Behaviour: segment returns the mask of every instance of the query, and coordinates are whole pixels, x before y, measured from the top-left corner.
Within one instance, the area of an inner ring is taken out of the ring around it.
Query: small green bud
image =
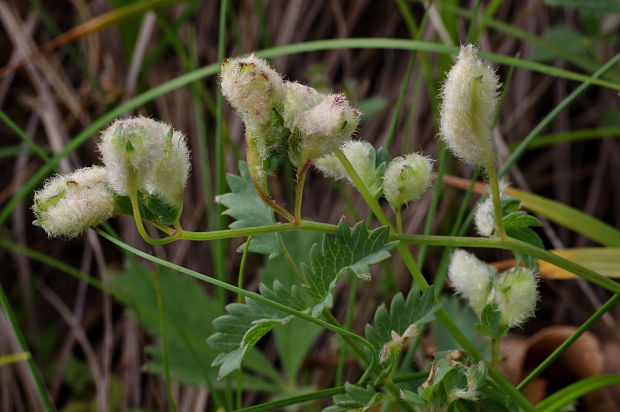
[[[502,316],[501,323],[510,327],[520,326],[534,314],[536,303],[538,299],[537,283],[537,278],[535,274],[532,270],[522,267],[515,267],[503,273],[495,286],[494,298]]]
[[[384,182],[383,188],[385,196],[393,209],[397,210],[407,203],[418,199],[424,194],[430,185],[431,181],[432,163],[431,159],[416,153],[412,153],[402,157],[395,157],[388,165],[383,178]]]
[[[471,254],[461,249],[458,249],[453,252],[448,270],[448,276],[453,289],[467,300],[472,309],[480,316],[491,295],[492,287],[493,282],[497,274],[494,268],[481,261]]]
[[[461,47],[456,63],[449,72],[442,91],[441,117],[440,124],[440,135],[455,155],[473,167],[478,166],[486,167],[495,159],[493,144],[492,128],[498,105],[498,89],[500,85],[499,80],[494,70],[477,57],[477,48],[473,45],[467,45]]]
[[[76,237],[90,227],[96,226],[108,219],[114,214],[114,199],[107,187],[107,177],[106,170],[102,167],[89,167],[79,169],[68,175],[59,175],[46,182],[44,188],[36,192],[34,198],[33,210],[41,227],[52,237],[61,236],[68,238]]]
[[[333,153],[349,140],[356,129],[361,115],[359,111],[351,107],[345,96],[341,94],[332,94],[324,97],[319,104],[299,114],[299,119],[294,129],[291,129],[292,135],[289,150],[289,157],[292,163],[299,169],[304,162],[322,157]]]
[[[362,141],[355,141],[351,140],[343,145],[342,150],[344,154],[351,163],[353,167],[361,179],[372,194],[376,196],[381,192],[383,185],[382,173],[376,166],[376,152],[370,143]],[[337,180],[344,178],[353,183],[339,160],[333,153],[315,160],[314,165],[324,174]]]

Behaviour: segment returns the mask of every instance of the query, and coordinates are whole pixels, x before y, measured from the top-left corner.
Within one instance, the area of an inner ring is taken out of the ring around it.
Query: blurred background
[[[166,410],[160,343],[151,275],[155,268],[136,261],[90,231],[75,240],[49,239],[32,222],[30,182],[48,159],[69,146],[73,150],[57,164],[57,172],[100,163],[96,142],[102,116],[145,93],[155,93],[113,117],[141,114],[159,119],[186,133],[192,152],[192,173],[186,194],[182,225],[189,230],[211,230],[228,226],[213,198],[227,190],[221,170],[238,175],[238,161],[244,158],[243,124],[227,102],[223,106],[221,153],[216,146],[218,77],[196,69],[217,63],[221,5],[218,1],[34,0],[3,0],[0,6],[0,204],[3,208],[0,232],[0,281],[57,408],[66,411],[97,410],[96,396],[105,394],[107,410]],[[591,2],[549,0],[453,1],[290,0],[280,1],[231,1],[225,17],[224,56],[233,56],[269,48],[328,39],[367,38],[415,39],[449,47],[474,41],[484,50],[590,76],[619,51],[620,6],[614,0]],[[364,116],[356,137],[388,150],[394,156],[417,150],[433,157],[446,174],[466,179],[460,183],[444,182],[434,206],[431,193],[404,211],[405,232],[450,235],[463,200],[472,208],[481,193],[466,194],[473,171],[442,150],[437,141],[437,104],[442,82],[455,57],[450,54],[365,46],[350,49],[336,42],[313,51],[286,50],[271,62],[286,79],[345,93]],[[507,175],[510,185],[577,208],[617,228],[620,224],[620,112],[617,89],[592,85],[548,123]],[[216,369],[209,367],[214,355],[204,341],[214,331],[211,322],[234,297],[161,270],[162,289],[169,312],[171,364],[178,409],[185,411],[212,410],[230,405],[230,382],[215,381]],[[300,324],[274,337],[266,337],[249,361],[242,403],[249,405],[357,378],[361,371],[346,357],[342,376],[333,376],[339,360],[338,339]],[[515,383],[561,339],[586,320],[610,295],[583,281],[543,279],[537,318],[507,337],[505,373]],[[526,136],[582,83],[552,74],[492,62],[504,84],[503,107],[497,122],[496,137],[500,165]],[[578,349],[563,356],[531,389],[531,399],[538,399],[581,377],[620,371],[617,308],[612,309],[580,340]],[[183,266],[233,282],[239,269],[241,239],[217,243],[179,242],[163,247],[149,247],[139,237],[130,218],[120,217],[109,222],[125,242]],[[379,304],[410,288],[410,276],[397,258],[380,267],[371,283],[341,289],[333,312],[342,320],[351,306],[351,329],[361,332]],[[312,220],[336,223],[344,215],[351,224],[369,215],[360,197],[345,183],[328,181],[313,170],[307,180],[303,215]],[[0,367],[0,411],[42,411],[34,382],[24,362]],[[545,225],[536,231],[550,250],[599,245],[594,240],[544,219]],[[256,290],[260,281],[291,277],[285,263],[252,254],[246,270],[246,289]],[[294,171],[285,167],[272,180],[272,195],[282,203],[292,205]],[[606,390],[579,404],[580,410],[618,410],[614,390]],[[19,351],[16,334],[0,311],[0,356]],[[425,356],[447,345],[441,331],[431,331],[412,362],[423,368]],[[423,271],[430,281],[442,268],[442,248],[423,249]],[[464,328],[476,323],[454,298],[445,302]],[[158,93],[157,87],[194,70],[196,81]],[[302,261],[314,238],[291,237],[290,246]],[[476,255],[502,266],[510,253],[481,249]],[[601,79],[619,85],[620,67],[613,67]],[[619,268],[618,253],[597,258]],[[318,410],[326,403],[315,402],[298,410]],[[427,219],[429,209],[436,211],[434,219]]]

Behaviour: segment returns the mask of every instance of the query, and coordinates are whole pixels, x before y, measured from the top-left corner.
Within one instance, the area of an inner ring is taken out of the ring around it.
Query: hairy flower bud
[[[225,59],[221,66],[221,85],[222,93],[239,114],[247,127],[257,127],[268,124],[271,120],[273,108],[284,98],[285,90],[283,79],[277,72],[270,67],[266,61],[255,56],[251,55],[239,58]]]
[[[136,117],[131,119],[117,120],[103,132],[99,148],[107,171],[109,184],[116,193],[125,196],[129,196],[131,190],[145,190],[149,193],[160,197],[171,205],[180,206],[182,199],[182,193],[186,183],[190,167],[189,153],[185,139],[182,133],[175,131],[167,124],[144,117]],[[135,181],[131,183],[130,174],[134,177]]]
[[[96,226],[111,217],[114,212],[114,199],[107,187],[107,177],[106,170],[102,167],[89,167],[79,169],[68,175],[59,175],[46,182],[44,188],[36,192],[34,198],[33,210],[42,228],[51,236],[63,236],[69,238],[76,237],[90,227]]]
[[[486,167],[494,161],[494,153],[492,133],[493,122],[498,106],[498,96],[499,80],[494,70],[477,57],[477,48],[472,45],[462,46],[456,62],[448,74],[442,92],[440,135],[455,155],[470,165]]]
[[[423,195],[430,185],[431,181],[432,163],[431,159],[416,153],[412,153],[402,157],[395,157],[388,165],[384,175],[384,194],[393,209],[397,210],[407,203],[416,200]]]
[[[286,91],[285,98],[282,110],[282,114],[284,125],[291,130],[295,130],[298,126],[302,118],[302,114],[320,103],[325,97],[325,96],[312,87],[306,86],[296,82],[287,82],[285,84]]]
[[[362,181],[372,194],[376,196],[381,192],[383,184],[382,175],[381,171],[376,166],[376,152],[370,143],[361,141],[349,141],[341,148],[344,154],[350,162]],[[333,153],[313,161],[316,167],[327,176],[338,180],[344,178],[353,183],[339,160]]]
[[[503,273],[500,278],[495,287],[495,295],[494,297],[501,315],[501,323],[510,327],[520,326],[525,321],[533,315],[538,298],[537,283],[537,278],[534,272],[528,268],[520,267],[515,267],[508,271]]]
[[[361,113],[355,109],[351,107],[345,96],[341,94],[332,94],[324,97],[320,103],[299,115],[299,120],[292,132],[289,153],[290,160],[298,168],[302,166],[304,162],[325,156],[336,151],[351,137],[358,125]]]
[[[128,178],[130,170],[135,174],[135,183],[139,189],[144,186],[146,177],[155,163],[161,158],[164,149],[163,142],[169,128],[165,125],[148,118],[139,116],[134,118],[117,120],[103,132],[99,146],[103,162],[107,170],[109,183],[113,190],[121,195],[129,195]]]
[[[484,307],[487,303],[492,290],[493,281],[496,276],[496,272],[494,268],[479,260],[473,255],[461,249],[456,249],[452,255],[448,271],[449,279],[454,290],[465,298],[474,311],[480,316]]]
[[[169,128],[164,140],[162,143],[163,147],[163,152],[158,161],[154,163],[150,171],[145,178],[145,187],[148,193],[158,196],[169,204],[179,207],[182,205],[183,192],[188,178],[190,167],[190,158],[185,136],[182,133]]]
[[[475,210],[474,221],[477,232],[482,236],[489,237],[492,235],[495,229],[495,218],[494,207],[492,202],[492,198],[489,196],[482,202],[478,204]]]

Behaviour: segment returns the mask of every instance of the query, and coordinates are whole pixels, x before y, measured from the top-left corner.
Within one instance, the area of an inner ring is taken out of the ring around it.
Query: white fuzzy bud
[[[393,158],[388,165],[383,178],[384,182],[383,186],[384,194],[393,209],[397,210],[407,203],[416,200],[424,194],[430,185],[432,177],[432,160],[429,158],[416,153],[412,153],[405,156]]]
[[[477,57],[477,48],[472,45],[462,46],[456,62],[448,74],[442,92],[440,135],[455,155],[470,165],[486,167],[494,160],[494,154],[492,130],[493,122],[498,106],[498,89],[500,85],[499,80],[494,70]]]
[[[491,294],[493,281],[496,276],[496,272],[494,268],[481,261],[471,254],[461,249],[458,249],[453,252],[448,270],[448,276],[451,284],[455,291],[466,299],[471,307],[479,316],[487,303]]]
[[[34,198],[33,210],[42,228],[51,236],[62,236],[68,238],[76,237],[90,227],[96,226],[108,219],[114,214],[114,199],[107,187],[107,177],[106,170],[102,167],[89,167],[79,169],[68,175],[59,175],[46,182],[44,188],[36,192]]]
[[[495,218],[494,207],[492,201],[492,199],[489,195],[483,202],[479,203],[475,210],[474,221],[477,232],[482,236],[489,237],[492,235],[495,229]]]
[[[351,107],[345,96],[341,94],[332,94],[327,96],[317,105],[299,115],[299,121],[292,131],[291,144],[289,155],[292,163],[298,168],[302,166],[304,162],[325,156],[336,151],[349,139],[356,129],[361,115],[359,111]]]
[[[128,178],[130,170],[135,173],[137,188],[143,187],[147,176],[153,166],[161,157],[164,150],[164,139],[169,129],[166,125],[145,117],[134,117],[136,118],[118,120],[103,131],[99,145],[99,150],[102,156],[102,160],[107,170],[109,183],[113,190],[121,195],[129,195]]]
[[[276,71],[272,69],[266,61],[255,56],[251,55],[239,58],[225,59],[221,66],[221,87],[222,93],[239,114],[247,127],[257,127],[268,124],[271,120],[273,108],[284,98],[285,90],[283,79]]]
[[[116,193],[126,196],[130,195],[130,171],[135,177],[135,190],[145,190],[149,193],[160,197],[168,203],[178,207],[182,202],[182,195],[187,179],[190,167],[189,154],[185,138],[182,133],[175,131],[167,124],[144,117],[136,117],[131,119],[117,120],[103,132],[99,148],[107,171],[109,184]]]
[[[377,195],[381,192],[383,184],[382,176],[376,165],[376,152],[370,143],[361,141],[349,141],[341,148],[344,154],[350,162],[360,178],[373,195]],[[353,183],[339,160],[334,154],[329,154],[314,161],[314,165],[324,174],[337,180],[344,178]]]
[[[515,267],[508,271],[503,273],[495,286],[494,297],[501,315],[501,323],[510,327],[520,326],[534,314],[536,303],[538,299],[537,278],[535,274],[532,270],[522,267]]]
[[[285,86],[286,90],[282,113],[284,124],[288,129],[292,130],[296,129],[302,118],[302,114],[313,107],[319,104],[325,97],[325,96],[312,87],[306,86],[296,82],[290,82],[286,81]]]

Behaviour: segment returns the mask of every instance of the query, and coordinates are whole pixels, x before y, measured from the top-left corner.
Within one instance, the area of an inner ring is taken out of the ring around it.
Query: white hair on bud
[[[139,188],[143,187],[147,176],[153,166],[162,156],[164,149],[165,136],[169,129],[167,125],[145,117],[139,116],[134,118],[117,120],[102,132],[99,148],[105,166],[108,173],[108,181],[113,190],[120,195],[129,195],[128,176],[130,168],[136,173],[136,183]]]
[[[402,157],[397,157],[391,160],[386,169],[383,179],[383,188],[384,194],[393,209],[397,210],[407,203],[416,200],[423,195],[431,184],[432,159],[416,153],[412,153]]]
[[[510,327],[514,327],[521,326],[528,319],[533,316],[538,298],[538,292],[537,288],[538,282],[536,274],[533,270],[523,267],[515,267],[501,274],[494,291],[494,298],[497,304],[502,317],[501,323]]]
[[[68,238],[76,237],[90,227],[97,226],[109,218],[114,214],[114,201],[113,196],[107,188],[107,173],[103,167],[89,167],[79,169],[68,175],[59,175],[47,181],[42,190],[35,192],[33,210],[41,226],[50,237],[61,236]]]
[[[286,90],[282,113],[284,124],[288,129],[292,130],[296,129],[302,118],[302,114],[318,104],[326,97],[313,88],[296,82],[292,82],[286,81],[285,86]]]
[[[290,157],[296,167],[300,167],[303,162],[325,156],[334,152],[342,147],[355,131],[359,122],[361,113],[355,109],[351,107],[345,96],[341,94],[332,94],[324,97],[320,103],[300,115],[300,120],[296,127],[299,135],[299,147],[293,149]]]
[[[186,184],[190,169],[190,157],[185,136],[180,132],[169,128],[163,143],[164,149],[160,159],[155,163],[145,179],[145,187],[148,192],[158,196],[168,203],[178,207],[182,205],[183,192]]]
[[[342,148],[343,153],[351,163],[360,178],[372,194],[376,195],[382,190],[383,182],[382,177],[376,167],[376,156],[375,151],[370,143],[363,141],[354,141],[352,140],[345,143]],[[353,183],[339,160],[334,154],[329,154],[314,161],[314,165],[324,174],[337,180],[345,178],[351,183]]]
[[[247,126],[254,126],[265,125],[271,121],[272,111],[275,105],[282,100],[285,94],[285,89],[282,77],[264,60],[253,55],[237,58],[225,59],[221,67],[221,89],[223,94],[237,112]]]
[[[492,235],[495,229],[495,218],[494,207],[492,201],[492,199],[489,195],[484,201],[479,203],[476,208],[474,217],[474,221],[477,232],[482,236],[489,237]]]
[[[462,249],[458,249],[453,252],[448,270],[448,276],[453,289],[464,298],[466,299],[474,311],[480,316],[491,294],[493,280],[496,276],[496,270],[492,267],[481,261],[471,254]]]
[[[449,72],[442,91],[440,134],[442,138],[455,155],[470,165],[486,167],[494,160],[494,154],[492,128],[498,105],[498,89],[500,85],[499,80],[494,70],[477,57],[477,48],[473,45],[467,45],[461,47],[456,63]]]

